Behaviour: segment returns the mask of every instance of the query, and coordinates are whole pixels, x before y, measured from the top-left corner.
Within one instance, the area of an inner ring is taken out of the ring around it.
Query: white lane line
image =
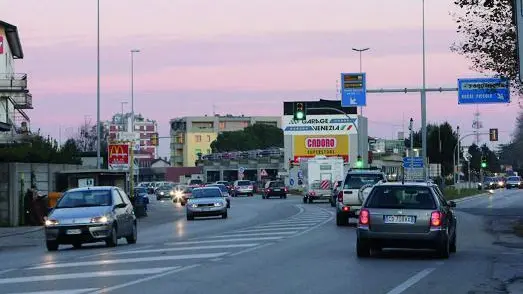
[[[289,232],[276,232],[256,233],[252,233],[242,234],[244,233],[238,234],[230,234],[214,236],[207,237],[207,238],[212,239],[226,238],[243,237],[251,237],[262,236],[281,235],[291,235],[297,232],[298,231],[293,231]]]
[[[322,216],[324,217],[319,217],[303,218],[296,218],[288,219],[288,221],[316,221],[325,220],[323,219],[327,218],[331,216]]]
[[[246,249],[232,254],[229,256],[231,257],[239,255],[250,252],[255,251],[255,250],[275,244],[276,243],[265,243],[267,244],[263,244],[256,247]]]
[[[290,228],[275,228],[257,229],[246,229],[235,231],[232,232],[234,233],[245,233],[262,232],[281,231],[296,231],[296,228],[292,227],[288,227]]]
[[[259,245],[259,243],[249,243],[245,244],[237,244],[215,245],[201,246],[179,247],[164,248],[154,249],[138,250],[121,252],[114,254],[117,255],[135,254],[140,253],[151,253],[166,252],[175,251],[196,250],[217,249],[240,248],[246,248],[253,247]]]
[[[295,237],[300,236],[309,232],[329,222],[332,220],[332,215],[331,218],[328,219],[316,225],[297,234],[292,236],[293,237]]]
[[[5,270],[0,271],[0,275],[10,272],[11,272],[15,270],[17,269],[7,269]]]
[[[215,259],[212,259],[210,260],[215,262],[223,260],[223,258],[213,258]]]
[[[281,224],[281,225],[268,224],[266,225],[262,225],[254,227],[255,228],[262,228],[260,229],[267,228],[279,228],[277,227],[286,228],[292,228],[301,229],[308,228],[311,226],[309,225],[298,225],[284,224],[286,225]]]
[[[238,238],[234,239],[216,240],[209,240],[193,241],[177,242],[169,243],[165,243],[166,246],[181,245],[201,244],[204,243],[212,243],[233,242],[244,242],[257,241],[276,240],[284,238],[282,237],[262,237],[258,238]]]
[[[84,289],[72,289],[66,290],[46,291],[28,292],[24,292],[10,293],[11,294],[80,294],[87,293],[87,292],[99,290],[99,288],[86,288]]]
[[[426,268],[420,272],[406,280],[406,281],[396,287],[387,293],[388,294],[398,294],[402,293],[415,284],[435,270],[437,268]]]
[[[32,276],[0,279],[0,284],[6,284],[23,283],[34,282],[51,281],[73,279],[98,278],[119,276],[140,275],[145,275],[162,273],[166,271],[170,271],[181,267],[179,265],[174,267],[150,268],[127,270],[102,271],[92,272],[86,272],[66,274],[47,275],[37,276]]]
[[[82,262],[60,263],[48,265],[32,267],[27,269],[51,269],[73,267],[88,266],[92,266],[114,264],[124,264],[136,262],[164,261],[173,260],[200,259],[214,258],[226,255],[231,252],[220,252],[218,253],[195,254],[175,255],[158,256],[146,257],[132,258],[118,259],[106,260],[88,261]]]
[[[194,265],[188,266],[171,270],[151,276],[140,279],[134,281],[121,284],[106,288],[93,292],[89,293],[90,294],[103,294],[116,290],[134,285],[145,282],[155,279],[159,278],[183,271],[192,269],[197,267],[201,265],[197,264],[196,264]]]
[[[323,219],[319,220],[305,221],[284,221],[272,222],[268,224],[277,225],[308,225],[312,224],[317,223],[320,221],[325,220]]]
[[[101,256],[105,256],[116,255],[120,254],[120,252],[116,250],[112,250],[107,252],[97,254],[81,256],[77,258],[80,259],[84,259],[92,257]],[[143,246],[136,249],[132,249],[133,251],[136,250],[140,250],[150,248],[154,246],[152,245],[146,245],[148,246]],[[125,252],[127,252],[126,250]]]

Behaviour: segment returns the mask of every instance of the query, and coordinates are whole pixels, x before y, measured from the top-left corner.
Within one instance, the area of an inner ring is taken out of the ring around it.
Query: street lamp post
[[[139,53],[141,51],[138,49],[133,49],[130,51],[131,55],[131,125],[132,131],[130,132],[134,133],[134,114],[135,116],[134,107],[134,55],[135,53]]]
[[[362,72],[362,52],[364,52],[370,50],[370,48],[362,48],[360,49],[356,48],[352,48],[352,50],[358,52],[359,54],[359,70],[361,74]],[[361,106],[360,109],[360,115],[363,115],[363,106]]]
[[[124,105],[129,103],[125,101],[121,101],[123,102],[120,102],[121,106],[121,118],[122,130],[123,132],[125,128],[124,125],[125,127],[124,116]]]
[[[101,133],[100,110],[100,0],[97,0],[97,128],[96,126],[97,132],[96,131],[97,137],[97,168],[100,169],[101,167]]]
[[[422,0],[422,78],[421,101],[421,118],[422,140],[422,154],[424,165],[427,163],[427,138],[426,105],[426,71],[425,36],[425,0]],[[427,170],[426,166],[423,170],[423,175],[424,179],[427,179]]]

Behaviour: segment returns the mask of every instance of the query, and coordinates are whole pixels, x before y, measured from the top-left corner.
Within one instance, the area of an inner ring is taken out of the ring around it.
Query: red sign
[[[326,180],[323,180],[321,183],[320,188],[321,186],[321,189],[325,190],[329,188],[330,184],[330,181]]]
[[[0,54],[4,54],[4,40],[3,36],[0,36]]]
[[[118,166],[124,165],[128,165],[129,163],[129,145],[127,144],[110,144],[108,147],[108,164],[110,167],[113,166],[120,165]]]
[[[331,137],[329,138],[308,138],[305,140],[306,148],[309,149],[335,149],[337,145],[337,141],[335,137]]]

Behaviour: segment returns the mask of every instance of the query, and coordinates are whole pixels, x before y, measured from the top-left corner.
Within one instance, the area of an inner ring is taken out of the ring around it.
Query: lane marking
[[[299,231],[292,231],[290,232],[274,232],[256,233],[252,233],[242,234],[244,233],[238,234],[229,234],[214,236],[207,237],[207,238],[212,239],[226,238],[237,237],[251,237],[262,236],[287,235],[291,235]]]
[[[223,258],[213,258],[215,259],[212,259],[210,260],[215,262],[223,260]]]
[[[140,250],[120,252],[114,255],[121,255],[141,253],[151,253],[166,252],[175,251],[196,250],[217,249],[240,248],[246,248],[253,247],[259,245],[259,243],[249,243],[245,244],[237,244],[215,245],[201,246],[179,247],[174,247],[166,248],[152,249]]]
[[[198,264],[188,266],[175,269],[162,273],[147,277],[130,282],[125,283],[106,288],[93,292],[89,293],[90,294],[102,294],[130,286],[141,283],[149,281],[169,275],[187,270],[189,270],[197,267],[201,265]]]
[[[406,281],[396,287],[387,293],[388,294],[399,294],[404,292],[409,288],[431,273],[437,268],[426,268],[420,272],[406,280]]]
[[[144,275],[161,273],[166,271],[170,271],[181,267],[179,265],[174,267],[150,268],[139,269],[106,271],[88,272],[66,274],[48,275],[36,276],[32,276],[0,279],[0,284],[6,284],[23,283],[34,282],[51,281],[73,279],[98,278],[119,276],[140,275]]]
[[[92,261],[79,262],[63,263],[59,263],[51,265],[47,265],[32,267],[27,269],[51,269],[72,267],[91,266],[101,265],[116,264],[128,263],[139,262],[162,261],[174,260],[197,259],[214,258],[226,255],[231,252],[221,252],[219,253],[193,254],[177,255],[158,256],[148,257],[130,258],[122,259],[102,260]]]
[[[328,219],[316,225],[297,234],[292,236],[293,238],[296,237],[300,236],[309,232],[329,222],[332,220],[332,215],[331,218]]]
[[[120,254],[120,252],[116,250],[112,250],[107,252],[97,254],[81,256],[77,258],[80,259],[84,259],[92,257],[101,256],[105,256],[116,255]],[[143,246],[136,249],[131,249],[134,250],[140,250],[150,248],[154,246],[152,245],[146,245],[148,246]],[[125,250],[124,252],[126,252]]]
[[[301,225],[261,225],[263,226],[258,226],[254,228],[262,228],[260,229],[267,228],[290,228],[301,229],[305,229],[310,227],[308,224],[307,226]]]
[[[10,272],[17,270],[13,268],[14,269],[8,269],[0,271],[0,275]]]
[[[277,240],[284,238],[282,237],[261,237],[259,238],[239,238],[233,239],[215,240],[211,240],[191,241],[181,242],[165,243],[166,246],[181,245],[201,244],[204,243],[212,243],[233,242],[243,242],[256,241]]]
[[[28,292],[24,292],[10,293],[11,294],[79,294],[86,293],[92,291],[99,290],[99,288],[86,288],[84,289],[72,289],[66,290],[46,291]]]
[[[314,220],[312,221],[288,221],[274,222],[268,224],[275,225],[312,225],[319,222],[321,220]],[[324,220],[323,218],[322,220]]]
[[[275,244],[276,243],[265,243],[267,244],[263,244],[256,247],[250,248],[237,252],[233,254],[229,255],[231,257],[240,255],[246,253],[251,252],[255,250]]]
[[[247,229],[243,230],[233,231],[235,233],[245,233],[262,232],[281,231],[295,231],[297,232],[296,228],[267,228],[265,229]]]

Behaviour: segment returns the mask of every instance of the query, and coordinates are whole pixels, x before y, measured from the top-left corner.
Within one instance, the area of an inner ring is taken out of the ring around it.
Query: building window
[[[200,135],[196,135],[195,138],[196,142],[202,142],[202,136]]]
[[[224,130],[226,127],[226,123],[224,122],[220,122],[219,124],[219,128],[220,130]]]
[[[207,142],[211,142],[211,136],[209,135],[207,135]]]
[[[200,149],[195,149],[195,153],[196,157],[198,157],[202,155],[202,150]]]

